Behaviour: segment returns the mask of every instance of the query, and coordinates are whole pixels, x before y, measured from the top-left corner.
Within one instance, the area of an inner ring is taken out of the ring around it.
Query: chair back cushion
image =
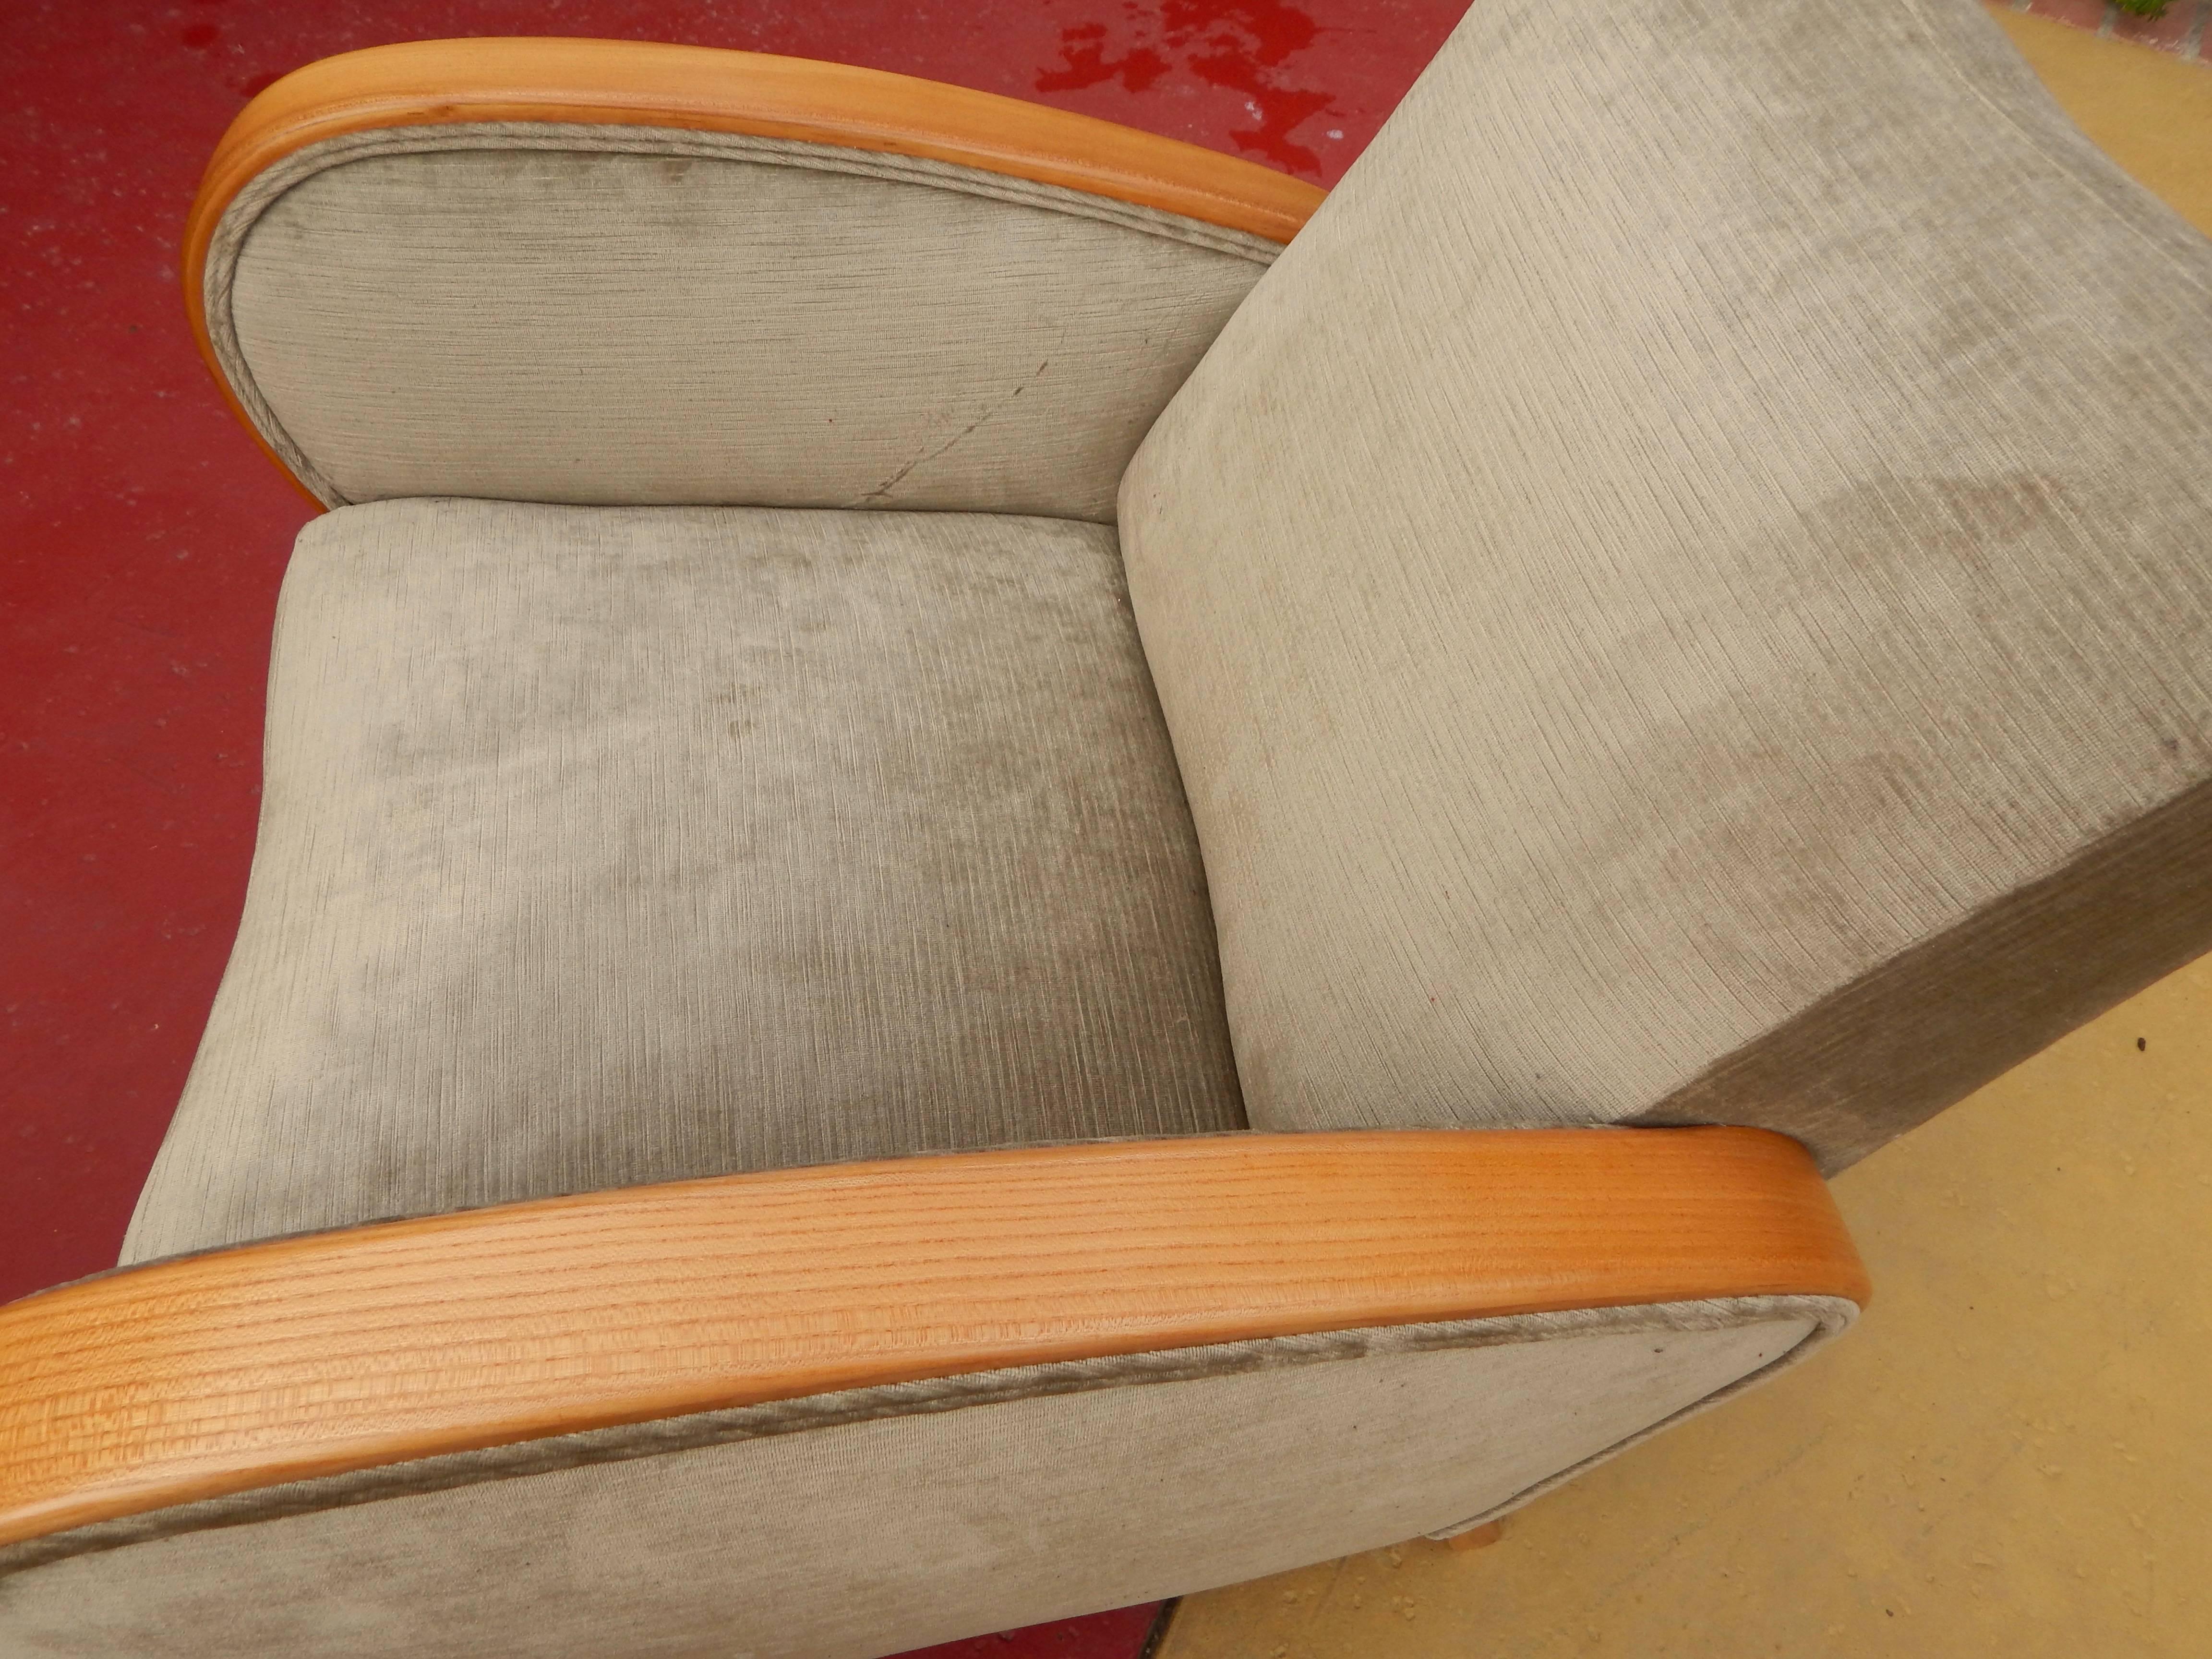
[[[1615,0],[1591,8],[1502,0],[1476,6],[1384,130],[1243,307],[1146,439],[1121,486],[1120,520],[1134,605],[1208,867],[1245,1103],[1255,1127],[1720,1121],[1765,1124],[1808,1140],[1832,1170],[1864,1154],[2212,942],[2212,246],[2118,172],[2062,115],[1973,0]]]

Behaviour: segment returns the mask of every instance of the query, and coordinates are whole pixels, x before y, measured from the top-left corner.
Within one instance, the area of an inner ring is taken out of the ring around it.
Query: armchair
[[[1601,1458],[1802,1360],[1849,1327],[1869,1287],[1822,1181],[2212,941],[2212,562],[2205,559],[2212,250],[2074,134],[1971,0],[1832,7],[1639,0],[1607,21],[1542,5],[1477,7],[1336,192],[1079,117],[857,70],[690,49],[553,40],[416,43],[313,64],[257,98],[217,149],[187,233],[186,297],[211,365],[257,439],[321,506],[287,571],[271,662],[263,817],[239,942],[118,1269],[0,1308],[0,1653],[213,1659],[708,1655],[857,1659],[1477,1527]]]

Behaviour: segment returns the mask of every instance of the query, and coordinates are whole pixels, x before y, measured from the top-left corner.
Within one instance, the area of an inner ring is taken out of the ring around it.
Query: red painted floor
[[[1160,1605],[1152,1604],[949,1643],[910,1653],[899,1659],[1139,1659],[1161,1613]]]
[[[253,843],[266,643],[289,541],[310,511],[231,422],[191,345],[178,293],[176,242],[201,165],[246,99],[284,71],[336,52],[394,40],[468,34],[548,33],[672,40],[848,61],[1047,101],[1229,151],[1332,185],[1440,44],[1466,0],[1331,0],[1302,9],[1272,0],[975,0],[937,9],[875,0],[747,4],[714,0],[9,0],[0,10],[0,267],[6,330],[4,425],[0,447],[0,1301],[112,1265],[130,1211],[180,1089],[233,939]],[[1153,1609],[1135,1608],[931,1650],[936,1659],[1129,1659],[1142,1646]]]

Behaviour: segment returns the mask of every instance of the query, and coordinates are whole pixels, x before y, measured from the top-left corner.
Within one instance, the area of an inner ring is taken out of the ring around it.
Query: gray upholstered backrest
[[[1713,1120],[1764,1123],[1802,1136],[1834,1168],[1870,1150],[2212,942],[2212,247],[2119,173],[2058,112],[1974,0],[1610,0],[1597,9],[1499,0],[1476,7],[1372,146],[1249,300],[1148,437],[1121,487],[1121,525],[1133,601],[1201,836],[1248,1111],[1255,1127]]]
[[[1115,485],[1143,434],[1278,249],[1273,241],[1155,210],[949,163],[740,135],[616,125],[486,123],[381,129],[320,142],[260,173],[225,212],[204,276],[210,337],[241,402],[276,453],[327,505],[441,495],[593,505],[678,504],[944,508],[1111,520]]]

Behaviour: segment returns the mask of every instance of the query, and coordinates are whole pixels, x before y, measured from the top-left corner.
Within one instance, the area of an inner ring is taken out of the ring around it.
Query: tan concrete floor
[[[1856,1331],[1804,1369],[1628,1454],[1508,1518],[1501,1543],[1463,1553],[1424,1541],[1187,1599],[1176,1613],[1158,1659],[1748,1659],[1748,1656],[1980,1656],[2039,1659],[2212,1656],[2212,957],[2139,995],[1838,1179],[1834,1190],[1873,1274],[1876,1297]],[[2212,69],[2008,13],[2001,19],[2085,130],[2212,233]]]

